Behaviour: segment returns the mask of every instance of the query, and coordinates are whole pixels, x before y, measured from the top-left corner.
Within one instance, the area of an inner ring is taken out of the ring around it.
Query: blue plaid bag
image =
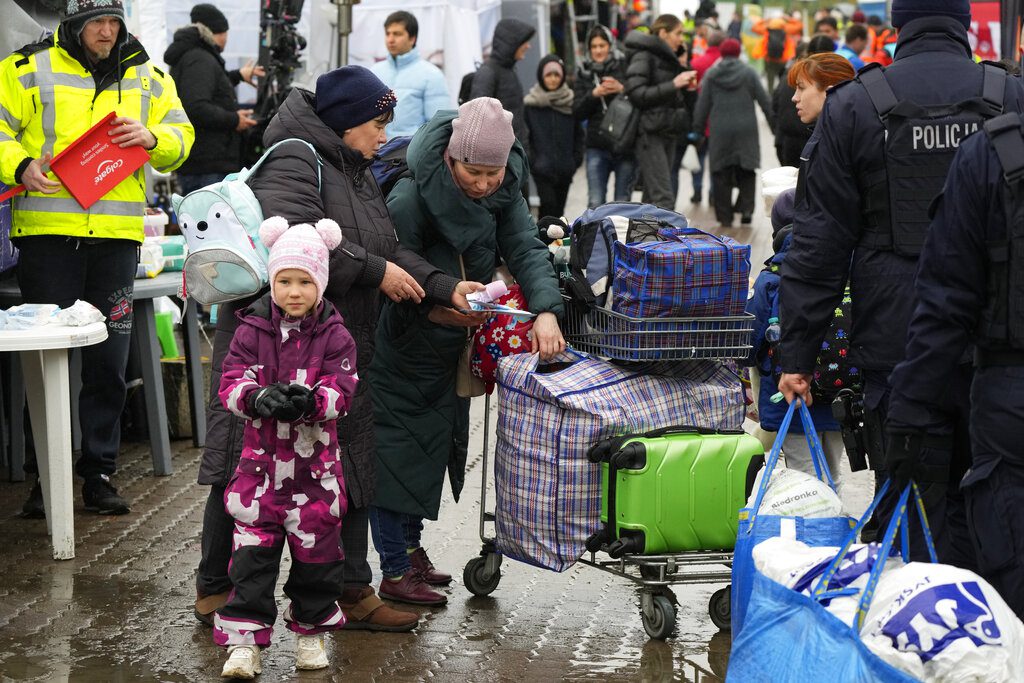
[[[600,529],[601,468],[588,460],[585,453],[594,442],[620,434],[645,431],[674,424],[685,424],[716,429],[740,429],[745,413],[742,389],[737,376],[716,362],[665,363],[662,371],[672,375],[647,374],[617,366],[595,358],[568,352],[557,365],[539,366],[537,354],[522,354],[501,359],[498,366],[498,408],[495,471],[496,546],[501,553],[516,560],[560,572],[572,566],[584,552],[586,539]]]
[[[614,288],[612,310],[634,318],[735,316],[743,314],[749,288],[750,246],[740,244],[727,236],[719,237],[692,227],[662,229],[658,232],[664,241],[624,244],[614,243]]]

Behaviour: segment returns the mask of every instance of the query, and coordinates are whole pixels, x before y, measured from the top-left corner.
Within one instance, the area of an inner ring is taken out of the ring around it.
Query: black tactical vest
[[[1003,172],[1006,190],[1003,204],[1006,223],[1006,235],[1002,241],[989,241],[988,246],[989,267],[987,287],[987,303],[982,315],[978,329],[979,337],[989,342],[991,347],[1024,350],[1024,132],[1020,115],[1016,113],[1008,113],[985,122],[984,129],[995,150]]]
[[[901,256],[917,258],[920,254],[930,221],[928,213],[931,202],[941,192],[949,166],[961,140],[981,127],[984,122],[1002,112],[1006,73],[1001,67],[986,63],[980,66],[984,70],[981,96],[953,104],[923,106],[897,98],[885,76],[885,71],[877,65],[869,65],[858,74],[857,79],[864,86],[885,129],[885,167],[862,174],[858,179],[866,224],[860,244],[871,249],[895,252]]]

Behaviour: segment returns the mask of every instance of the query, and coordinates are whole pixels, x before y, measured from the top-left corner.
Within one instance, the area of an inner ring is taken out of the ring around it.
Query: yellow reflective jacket
[[[63,31],[43,42],[21,49],[0,62],[0,181],[14,186],[16,173],[25,160],[37,158],[48,152],[55,156],[111,112],[143,122],[156,138],[156,147],[149,151],[151,166],[164,173],[179,167],[187,157],[194,140],[194,130],[185,113],[172,79],[151,63],[142,45],[132,36],[119,44],[120,63],[105,76],[91,73],[71,52],[83,52],[76,44],[70,52],[62,43]],[[117,238],[142,242],[146,195],[143,168],[113,188],[87,211],[63,187],[53,195],[26,191],[13,199],[12,238],[40,235],[64,235],[89,238]]]

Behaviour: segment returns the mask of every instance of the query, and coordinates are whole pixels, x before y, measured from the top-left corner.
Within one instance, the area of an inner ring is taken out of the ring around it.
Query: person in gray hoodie
[[[752,220],[755,197],[755,170],[760,166],[760,152],[755,102],[759,105],[771,125],[772,121],[771,103],[757,73],[738,59],[741,47],[738,41],[728,38],[721,46],[722,60],[706,73],[694,113],[693,130],[700,137],[709,124],[708,152],[712,181],[712,201],[717,219],[722,227],[732,227],[733,212],[741,213],[741,224],[748,225]],[[738,188],[738,196],[734,205],[732,197],[734,188]]]
[[[491,53],[475,74],[469,98],[491,97],[500,101],[504,110],[511,112],[513,116],[512,124],[516,139],[525,146],[529,141],[529,133],[524,110],[524,92],[514,70],[515,64],[524,57],[530,46],[530,42],[536,31],[531,25],[514,18],[506,18],[498,22],[493,35]]]

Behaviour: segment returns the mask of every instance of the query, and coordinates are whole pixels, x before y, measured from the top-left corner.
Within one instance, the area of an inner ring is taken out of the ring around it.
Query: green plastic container
[[[185,237],[176,235],[158,238],[165,260],[164,271],[182,271],[185,258],[187,254],[187,246]]]
[[[734,548],[738,527],[738,512],[744,507],[757,472],[764,464],[764,448],[756,438],[741,432],[717,432],[689,427],[671,427],[639,436],[618,437],[604,454],[602,469],[602,522],[606,525],[601,535],[613,557],[623,554],[653,554],[700,550],[730,550]]]
[[[161,359],[177,358],[181,356],[174,333],[174,325],[171,312],[159,312],[155,314],[156,330],[161,348]]]

